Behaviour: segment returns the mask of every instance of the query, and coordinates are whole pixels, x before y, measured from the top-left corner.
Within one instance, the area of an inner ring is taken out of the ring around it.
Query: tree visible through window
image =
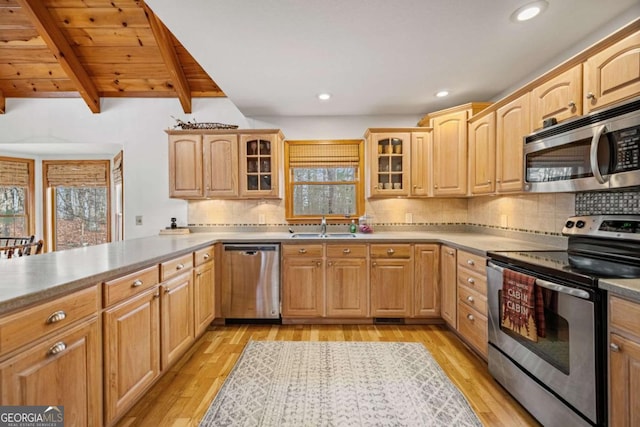
[[[109,161],[43,161],[43,172],[47,189],[46,193],[48,202],[47,223],[51,225],[47,235],[53,242],[54,250],[61,250],[110,242],[110,220]]]
[[[285,158],[287,172],[285,183],[287,189],[286,200],[286,214],[288,219],[316,219],[322,216],[337,218],[356,217],[362,215],[364,208],[363,184],[361,176],[363,169],[363,140],[340,140],[338,141],[286,141]]]
[[[34,160],[26,159],[3,157],[0,160],[0,236],[5,237],[25,237],[34,234],[34,227],[31,212],[33,204]]]

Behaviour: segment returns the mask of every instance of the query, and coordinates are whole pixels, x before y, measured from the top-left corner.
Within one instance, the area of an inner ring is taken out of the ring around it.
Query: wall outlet
[[[258,217],[258,223],[261,224],[266,224],[266,218],[265,214],[259,214]]]
[[[500,226],[504,228],[507,228],[508,226],[508,215],[504,214],[503,213],[500,217]]]
[[[412,213],[405,213],[405,223],[410,224],[414,223],[413,222],[413,218]]]

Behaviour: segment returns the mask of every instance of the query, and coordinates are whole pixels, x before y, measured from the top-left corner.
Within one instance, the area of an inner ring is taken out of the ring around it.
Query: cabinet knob
[[[576,109],[576,103],[572,101],[571,100],[568,104],[568,108],[572,109],[572,111],[575,107]]]
[[[316,264],[317,267],[320,267],[321,266],[321,262],[319,261],[317,261]]]
[[[202,273],[200,272],[199,271],[196,275],[197,277],[201,277]]]
[[[468,301],[472,303],[474,302],[474,300],[473,296],[468,296],[467,298],[467,302]]]
[[[472,321],[476,318],[471,314],[469,314],[466,316],[468,320]]]
[[[447,250],[447,254],[451,256],[454,256],[454,251],[449,250],[448,252]]]
[[[158,292],[160,291],[156,292],[153,296],[154,299],[156,299],[160,297],[160,292]]]
[[[372,267],[376,267],[377,265],[376,261],[375,263],[374,261],[372,264]]]
[[[491,184],[491,180],[489,180],[488,179],[487,184]]]
[[[348,248],[344,248],[346,249],[343,249],[343,253],[346,254],[352,253],[350,252],[352,251]]]
[[[476,264],[475,263],[472,259],[468,259],[470,260],[467,260],[467,264],[472,266]]]
[[[206,260],[210,258],[210,254],[209,253],[206,253],[203,255],[203,259]]]
[[[178,264],[176,267],[176,270],[180,270],[184,268],[184,264],[180,263],[182,264]]]
[[[475,280],[473,278],[469,277],[467,280],[467,282],[471,284],[475,284]]]
[[[413,188],[416,189],[419,187],[417,185],[413,185]]]
[[[67,346],[64,342],[60,341],[62,342],[58,342],[51,347],[47,352],[48,357],[49,356],[53,356],[62,352],[66,350]]]
[[[138,287],[142,285],[143,285],[143,281],[139,279],[135,280],[132,284],[132,287]]]
[[[595,95],[591,92],[588,92],[587,96],[586,94],[586,99],[593,100],[591,99],[595,99]]]
[[[393,248],[389,248],[387,251],[388,256],[389,255],[393,255],[395,252]]]
[[[47,324],[51,324],[59,322],[65,319],[66,317],[66,312],[61,310],[53,313],[47,318],[46,322]]]
[[[330,260],[328,263],[328,266],[332,266],[333,264],[332,260],[331,262]]]
[[[438,188],[438,184],[434,184],[434,188],[437,189]]]
[[[612,352],[619,352],[620,350],[620,346],[614,343],[610,343],[610,348]]]
[[[166,294],[170,293],[171,289],[168,287],[164,287],[164,293]]]
[[[301,254],[305,254],[307,252],[305,248],[300,248],[298,252]]]

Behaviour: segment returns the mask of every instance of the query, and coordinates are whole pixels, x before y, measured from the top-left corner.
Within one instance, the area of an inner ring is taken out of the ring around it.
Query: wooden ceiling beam
[[[49,12],[41,0],[15,0],[30,19],[43,39],[58,61],[60,65],[74,84],[78,91],[93,113],[100,113],[100,99],[98,91],[85,69],[64,36],[62,32]]]
[[[6,103],[5,98],[2,91],[0,91],[0,114],[5,114],[6,110]]]
[[[188,81],[183,70],[173,43],[171,35],[169,31],[166,27],[143,1],[142,5],[148,18],[152,32],[158,45],[161,55],[168,70],[176,92],[185,114],[190,114],[192,111],[191,93]]]

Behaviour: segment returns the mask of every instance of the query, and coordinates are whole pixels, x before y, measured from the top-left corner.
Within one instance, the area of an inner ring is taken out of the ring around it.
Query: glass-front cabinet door
[[[240,183],[240,192],[242,197],[261,198],[269,198],[278,197],[278,145],[280,142],[280,138],[278,134],[256,134],[254,135],[241,135],[240,140],[240,173],[239,177]]]
[[[408,155],[410,148],[411,133],[372,133],[369,138],[372,157],[371,172],[371,196],[407,196],[409,193],[409,168]]]

